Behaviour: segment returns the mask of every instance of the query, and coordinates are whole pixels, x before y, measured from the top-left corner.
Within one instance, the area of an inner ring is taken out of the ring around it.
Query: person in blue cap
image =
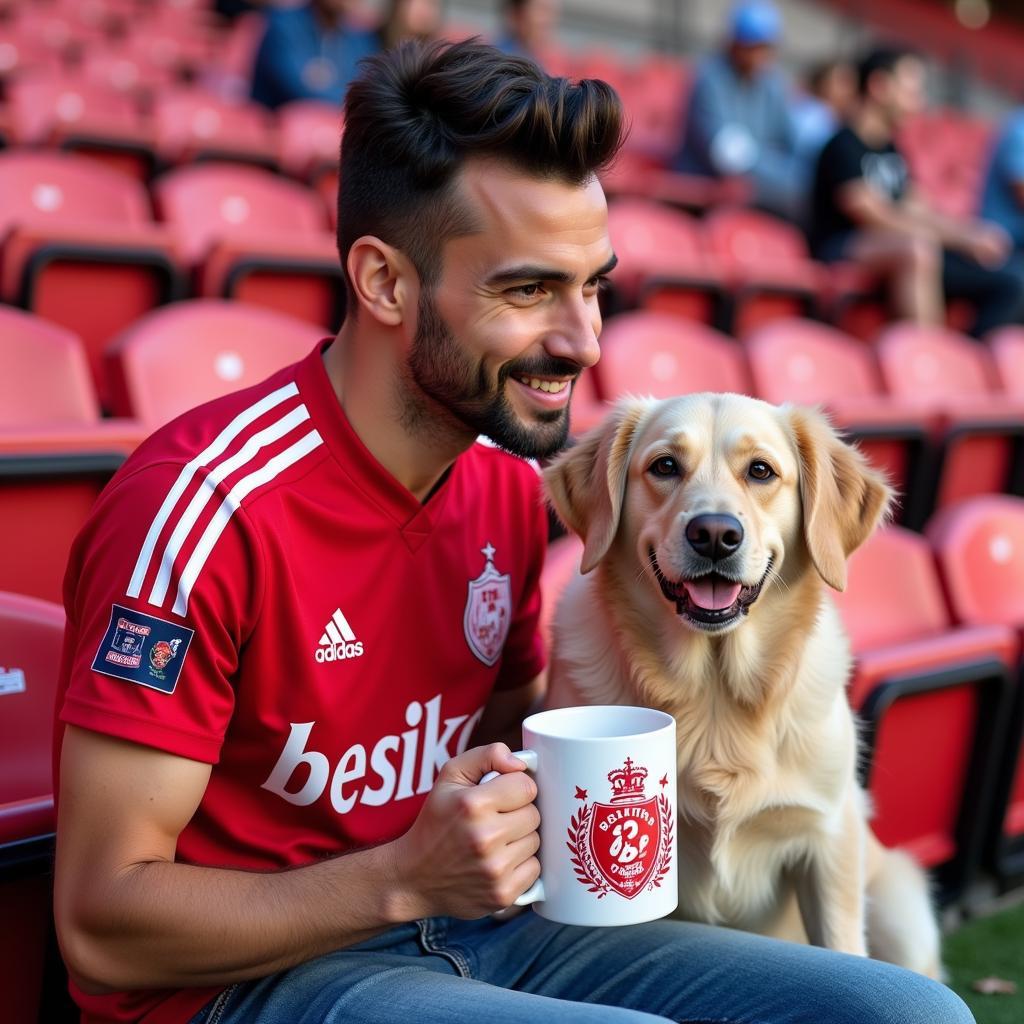
[[[776,63],[776,49],[783,27],[778,9],[766,0],[744,0],[733,8],[728,42],[724,50],[705,61],[697,72],[689,99],[682,145],[674,164],[678,171],[710,177],[745,177],[752,183],[755,204],[794,220],[802,217],[808,176],[797,155],[796,132],[791,113],[789,85]]]

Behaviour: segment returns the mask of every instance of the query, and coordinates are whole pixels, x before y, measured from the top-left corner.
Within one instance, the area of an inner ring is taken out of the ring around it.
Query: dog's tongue
[[[684,586],[690,598],[698,607],[708,610],[721,610],[729,607],[736,601],[741,589],[741,585],[721,578],[705,578],[697,580],[684,582]]]

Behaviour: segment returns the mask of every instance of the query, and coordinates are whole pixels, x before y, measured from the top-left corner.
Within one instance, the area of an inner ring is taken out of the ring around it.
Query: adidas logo
[[[364,652],[363,643],[357,640],[355,635],[339,607],[327,623],[315,654],[316,661],[320,663],[339,661],[361,656]]]

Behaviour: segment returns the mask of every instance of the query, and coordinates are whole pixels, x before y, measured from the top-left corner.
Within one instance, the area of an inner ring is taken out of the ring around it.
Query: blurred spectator
[[[350,80],[355,76],[359,59],[380,50],[376,32],[351,24],[350,17],[357,4],[356,0],[310,0],[299,6],[268,9],[266,28],[256,59],[252,89],[252,98],[271,108],[299,99],[320,99],[340,104]]]
[[[1024,254],[1024,108],[1020,108],[1009,117],[995,145],[983,190],[980,215],[987,220],[1000,224],[1010,235],[1018,254]]]
[[[544,52],[553,47],[560,11],[559,0],[503,0],[503,24],[502,31],[496,43],[497,48],[508,54],[530,58],[543,65]]]
[[[971,332],[979,336],[996,325],[1016,321],[1024,310],[1024,276],[1009,258],[1012,249],[1006,232],[992,223],[952,219],[929,208],[911,188],[907,164],[892,141],[901,123],[923,106],[925,70],[922,60],[909,50],[879,49],[868,55],[858,66],[858,102],[853,116],[822,149],[814,180],[810,242],[814,255],[825,261],[850,259],[882,274],[888,282],[896,315],[924,324],[942,323],[946,298],[965,298],[974,301],[978,313]]]
[[[378,32],[381,49],[388,49],[406,40],[428,41],[436,36],[441,26],[441,0],[390,0],[385,18]]]
[[[746,0],[733,9],[729,41],[725,50],[705,61],[697,72],[690,95],[682,146],[674,165],[682,172],[713,177],[742,176],[750,178],[756,204],[792,219],[800,219],[806,192],[799,173],[788,85],[776,63],[776,47],[781,31],[781,19],[776,7],[764,0]]]
[[[842,124],[852,115],[857,93],[857,76],[855,67],[847,60],[832,59],[815,66],[807,77],[806,91],[794,99],[791,110],[794,126],[796,151],[809,167],[812,176],[821,150]]]

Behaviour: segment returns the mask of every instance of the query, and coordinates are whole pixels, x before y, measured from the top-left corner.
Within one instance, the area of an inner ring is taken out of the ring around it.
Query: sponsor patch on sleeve
[[[174,691],[194,630],[114,603],[109,626],[92,664],[93,671],[139,684],[170,694]]]

